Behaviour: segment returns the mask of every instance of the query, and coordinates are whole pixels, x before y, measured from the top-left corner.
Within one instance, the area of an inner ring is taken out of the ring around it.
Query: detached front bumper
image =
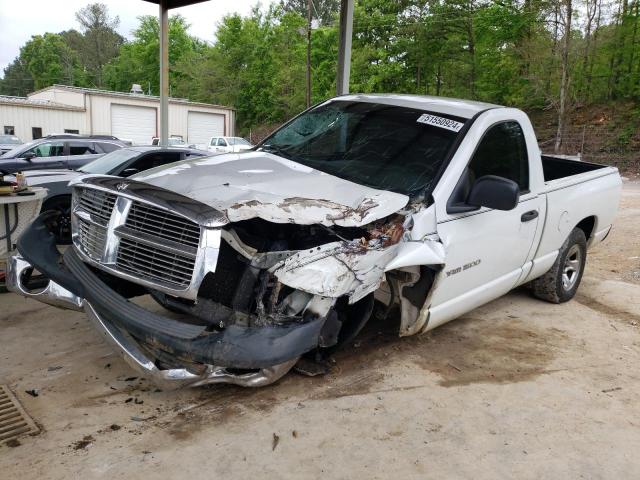
[[[88,267],[76,255],[72,247],[62,257],[56,247],[54,237],[47,231],[46,214],[38,217],[18,241],[18,254],[11,256],[7,263],[7,286],[13,292],[59,307],[85,311],[93,324],[124,358],[130,366],[164,388],[178,388],[184,386],[198,386],[211,383],[228,383],[256,387],[275,382],[290,369],[301,355],[317,346],[325,318],[316,317],[303,322],[293,322],[283,325],[268,325],[260,327],[244,327],[232,325],[221,331],[208,332],[206,326],[179,321],[153,313],[129,301],[110,288]],[[147,352],[150,345],[172,358],[177,365],[184,364],[184,368],[161,369]],[[48,278],[46,284],[35,289],[29,287],[28,280],[34,268]],[[235,373],[233,369],[253,370],[246,373]]]

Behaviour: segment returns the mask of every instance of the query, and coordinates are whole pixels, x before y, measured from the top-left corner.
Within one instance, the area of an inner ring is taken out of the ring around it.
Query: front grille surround
[[[215,270],[220,243],[220,229],[205,227],[192,219],[155,204],[152,199],[131,198],[124,192],[84,186],[73,188],[72,237],[76,250],[84,261],[110,273],[138,284],[180,297],[195,300],[202,280],[207,273]]]

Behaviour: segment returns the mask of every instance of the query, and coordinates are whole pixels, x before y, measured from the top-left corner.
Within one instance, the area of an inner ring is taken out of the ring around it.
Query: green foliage
[[[105,65],[117,56],[124,39],[116,30],[120,23],[118,17],[110,18],[106,4],[93,3],[79,10],[75,15],[83,33],[72,31],[76,35],[68,35],[67,44],[78,53],[92,84],[98,87],[103,87],[102,73]]]
[[[70,85],[84,85],[86,81],[86,75],[79,60],[78,54],[68,46],[60,34],[44,33],[46,34],[33,36],[20,50],[20,56],[26,69],[33,79],[35,89],[40,89],[56,83],[62,83]]]
[[[104,77],[106,86],[112,89],[120,91],[129,91],[133,83],[141,84],[145,92],[150,88],[152,94],[159,94],[159,23],[157,18],[152,16],[139,16],[140,25],[133,33],[133,40],[122,45],[118,56],[104,67]],[[171,88],[182,81],[179,71],[174,71],[173,67],[181,60],[193,54],[198,42],[188,35],[187,31],[189,26],[183,16],[177,15],[169,18],[169,56],[170,82]]]
[[[563,62],[561,52],[565,30],[572,38],[567,60],[569,108],[616,99],[640,100],[640,0],[573,0],[573,22],[568,28],[564,25],[560,7],[570,1],[541,0],[357,0],[355,11],[350,90],[360,92],[396,92],[461,97],[525,108],[557,108]],[[281,0],[266,8],[255,7],[248,16],[228,15],[217,25],[216,42],[211,46],[192,37],[184,17],[170,16],[170,94],[193,100],[235,106],[241,131],[286,120],[305,108],[307,0]],[[158,23],[156,17],[140,17],[132,41],[125,41],[117,33],[118,17],[112,18],[103,4],[90,4],[76,14],[81,29],[33,37],[22,49],[19,57],[7,67],[0,83],[0,93],[20,95],[53,83],[100,86],[127,92],[135,82],[157,95],[159,71]],[[314,0],[311,48],[312,101],[316,103],[334,95],[338,45],[338,0]]]

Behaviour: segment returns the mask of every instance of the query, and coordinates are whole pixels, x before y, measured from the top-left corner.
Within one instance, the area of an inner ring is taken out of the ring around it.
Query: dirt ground
[[[396,322],[371,323],[352,349],[336,355],[335,372],[325,377],[310,378],[291,373],[274,386],[254,390],[222,386],[174,392],[161,391],[138,377],[108,347],[80,313],[60,310],[10,294],[0,296],[0,383],[8,384],[43,431],[37,436],[21,438],[19,447],[0,446],[0,478],[45,479],[257,478],[298,479],[472,478],[623,479],[640,477],[640,373],[640,182],[625,183],[620,213],[610,239],[590,252],[585,277],[576,299],[565,305],[552,305],[531,298],[522,288],[426,335],[400,339],[395,336]],[[32,397],[25,391],[38,388],[40,396]]]

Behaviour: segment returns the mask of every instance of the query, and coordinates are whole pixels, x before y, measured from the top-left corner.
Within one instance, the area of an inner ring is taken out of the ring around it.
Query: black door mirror
[[[25,152],[22,156],[22,158],[28,161],[30,161],[37,156],[36,155],[33,151],[27,151],[29,152]]]
[[[126,168],[121,172],[119,176],[124,177],[128,177],[135,174],[139,172],[140,171],[136,168]]]
[[[517,183],[512,180],[497,176],[491,175],[487,175],[479,178],[473,183],[471,190],[467,199],[466,204],[476,207],[485,207],[493,209],[506,211],[514,209],[517,205],[519,201],[519,187]]]

